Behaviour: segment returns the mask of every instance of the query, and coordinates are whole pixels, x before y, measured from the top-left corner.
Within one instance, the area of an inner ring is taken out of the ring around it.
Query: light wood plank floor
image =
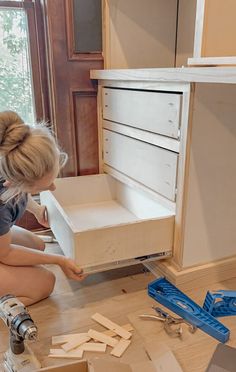
[[[183,339],[173,338],[165,333],[162,323],[154,321],[146,321],[139,318],[141,313],[154,313],[150,306],[158,304],[147,295],[147,284],[155,279],[151,273],[145,273],[142,265],[138,266],[91,275],[81,283],[69,282],[58,267],[53,266],[49,267],[57,275],[57,281],[54,292],[50,298],[32,306],[28,309],[39,329],[39,337],[38,341],[30,345],[41,362],[43,366],[62,364],[63,360],[51,359],[47,357],[51,344],[51,336],[69,333],[86,332],[90,327],[99,330],[103,329],[90,318],[96,311],[120,324],[131,322],[135,329],[133,335],[131,345],[120,360],[127,362],[137,362],[147,360],[147,356],[144,349],[144,344],[150,341],[157,344],[161,342],[169,346],[174,353],[184,372],[204,372],[206,368],[218,341],[199,330],[192,335],[184,325]],[[202,305],[207,289],[225,289],[236,290],[236,278],[215,284],[210,287],[186,292],[193,300]],[[228,317],[221,320],[231,331],[231,337],[228,344],[236,347],[236,326],[235,317]],[[4,324],[0,321],[0,358],[8,346],[8,330]],[[55,244],[49,244],[47,250],[53,252],[60,252],[60,248]],[[85,358],[92,356],[98,356],[102,354],[84,353]],[[105,354],[107,358],[115,358],[110,356],[109,351]]]

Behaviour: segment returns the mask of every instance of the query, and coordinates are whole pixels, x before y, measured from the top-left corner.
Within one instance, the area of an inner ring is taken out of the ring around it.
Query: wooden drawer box
[[[174,224],[174,213],[146,195],[145,192],[137,190],[117,180],[110,175],[102,174],[98,175],[65,178],[56,180],[57,189],[53,192],[41,192],[41,203],[47,205],[51,227],[65,255],[74,258],[79,265],[91,272],[101,270],[101,265],[108,264],[154,254],[167,255],[172,251]]]
[[[103,88],[103,118],[112,121],[138,128],[147,131],[160,134],[174,138],[178,138],[179,134],[181,103],[181,94],[175,93],[152,91],[133,90],[131,89]]]
[[[154,191],[175,202],[176,181],[178,154],[176,153],[148,143],[104,129],[103,132],[104,163],[114,168],[133,179],[134,179]]]

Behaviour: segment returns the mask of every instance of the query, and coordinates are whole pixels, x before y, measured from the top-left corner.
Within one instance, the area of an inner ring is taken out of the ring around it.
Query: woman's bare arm
[[[78,265],[71,259],[61,255],[53,254],[49,254],[36,250],[17,245],[11,244],[11,232],[8,232],[7,234],[0,236],[0,262],[7,265],[14,266],[32,266],[44,264],[54,264],[59,265],[69,279],[79,280],[83,279],[82,271]]]

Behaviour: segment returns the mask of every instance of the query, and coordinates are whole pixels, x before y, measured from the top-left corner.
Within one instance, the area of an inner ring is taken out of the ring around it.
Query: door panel
[[[52,120],[58,140],[63,150],[67,152],[69,156],[68,162],[62,172],[62,176],[71,176],[98,173],[98,146],[96,96],[97,88],[95,84],[90,80],[89,73],[91,69],[103,69],[103,60],[101,52],[89,53],[77,53],[74,49],[74,25],[73,4],[73,0],[43,0],[44,9],[46,14],[45,21],[47,33],[48,47],[48,56],[50,75],[51,116]]]

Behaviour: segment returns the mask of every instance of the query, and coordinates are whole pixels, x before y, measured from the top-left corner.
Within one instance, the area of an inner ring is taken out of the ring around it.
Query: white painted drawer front
[[[180,120],[181,100],[181,95],[176,93],[131,90],[119,89],[103,88],[103,118],[107,120],[113,121],[124,124],[151,132],[157,133],[174,138],[178,138],[178,132]]]
[[[107,130],[103,130],[104,152],[104,163],[112,167],[156,192],[161,194],[174,202],[175,199],[176,179],[178,156],[176,153],[167,150],[126,136],[113,132]]]

